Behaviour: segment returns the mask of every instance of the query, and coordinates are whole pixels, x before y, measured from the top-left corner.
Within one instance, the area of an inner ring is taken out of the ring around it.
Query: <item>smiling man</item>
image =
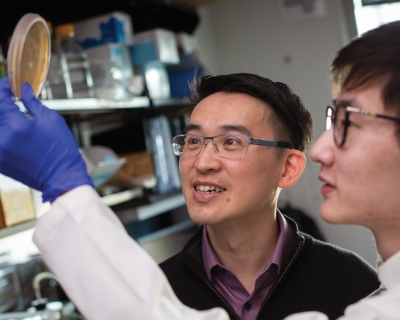
[[[180,253],[164,262],[160,265],[179,299],[186,305],[199,310],[204,310],[214,307],[223,307],[232,319],[281,319],[292,313],[309,310],[319,310],[334,318],[342,315],[346,306],[367,295],[378,286],[374,272],[363,260],[349,252],[316,240],[298,231],[296,224],[277,210],[277,201],[281,189],[292,187],[300,177],[305,167],[305,157],[303,153],[308,147],[312,132],[312,120],[298,96],[287,86],[253,74],[234,74],[199,78],[195,84],[192,100],[195,106],[188,116],[184,134],[173,138],[174,153],[180,157],[180,169],[183,191],[191,220],[202,226]]]

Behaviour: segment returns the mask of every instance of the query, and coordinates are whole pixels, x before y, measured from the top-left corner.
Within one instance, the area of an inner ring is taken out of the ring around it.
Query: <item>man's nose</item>
[[[195,164],[196,169],[201,172],[205,172],[211,170],[217,170],[220,166],[220,157],[217,153],[213,144],[211,140],[207,140],[204,144],[202,149],[200,153],[197,157]]]
[[[209,139],[205,140],[201,151],[200,154],[202,153],[209,152],[214,153],[218,153],[218,151],[217,147],[214,143],[212,139]],[[208,150],[209,149],[211,150]]]
[[[333,128],[327,130],[319,137],[310,150],[310,158],[315,162],[320,163],[326,165],[330,165],[333,160],[333,149],[335,146],[333,136]]]

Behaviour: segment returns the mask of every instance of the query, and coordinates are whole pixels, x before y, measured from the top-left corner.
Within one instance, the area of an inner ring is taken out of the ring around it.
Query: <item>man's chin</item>
[[[320,209],[320,214],[323,220],[328,223],[331,224],[340,224],[344,223],[341,218],[342,213],[340,213],[340,209],[335,208],[331,205],[327,204],[325,199],[325,201],[321,204]]]

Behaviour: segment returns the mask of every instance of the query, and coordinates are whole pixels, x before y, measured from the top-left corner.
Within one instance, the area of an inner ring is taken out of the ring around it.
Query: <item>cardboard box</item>
[[[130,46],[131,56],[133,66],[141,66],[148,62],[157,61],[168,64],[178,64],[180,60],[179,57],[177,41],[174,32],[164,29],[159,28],[139,33],[134,35],[134,43]]]
[[[195,37],[185,32],[180,32],[176,34],[176,36],[178,49],[180,54],[185,56],[192,55],[199,59],[200,55],[199,50],[199,46],[197,41]]]
[[[137,152],[125,154],[120,155],[120,157],[125,158],[126,162],[122,168],[121,173],[128,178],[140,176],[145,175],[150,175],[154,174],[154,170],[152,162],[152,158],[151,153],[146,151],[141,152]]]
[[[25,185],[10,178],[0,174],[0,210],[1,216],[0,227],[9,226],[30,220],[35,219],[35,214],[31,192],[31,189]]]
[[[118,186],[124,188],[130,188],[138,186],[146,188],[152,188],[155,186],[156,182],[153,164],[152,161],[152,156],[150,152],[145,151],[141,152],[133,152],[133,153],[118,155],[127,161],[125,163],[121,169],[109,182],[112,185]]]
[[[84,49],[102,45],[109,43],[118,43],[131,44],[133,29],[130,15],[121,11],[117,11],[94,17],[79,21],[73,23],[75,27],[75,36],[77,40]]]

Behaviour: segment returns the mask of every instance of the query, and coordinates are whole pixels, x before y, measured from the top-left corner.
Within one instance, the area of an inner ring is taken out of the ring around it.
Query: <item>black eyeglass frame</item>
[[[247,154],[248,146],[251,145],[271,147],[275,146],[285,148],[293,149],[293,147],[290,143],[281,141],[272,141],[257,139],[241,134],[224,134],[213,136],[205,136],[193,134],[181,134],[183,135],[178,135],[172,138],[172,146],[174,144],[173,140],[182,137],[190,136],[199,137],[203,139],[203,143],[197,154],[188,156],[184,156],[181,154],[177,153],[175,148],[173,148],[174,154],[181,157],[191,157],[198,156],[204,148],[205,142],[207,140],[211,140],[213,145],[216,152],[220,157],[231,158],[241,158]],[[221,136],[240,136],[246,138],[248,144],[244,155],[236,157],[229,157],[221,156],[218,152],[214,143],[213,144],[213,139]]]
[[[354,113],[369,117],[378,118],[394,121],[400,124],[400,118],[393,117],[382,114],[376,113],[370,111],[349,106],[327,106],[326,111],[326,116],[325,129],[328,131],[333,124],[333,134],[335,143],[338,147],[342,147],[346,141],[348,128],[350,123],[349,118],[351,113]],[[344,128],[342,136],[340,141],[338,141],[337,132],[337,127],[336,116],[339,108],[345,108],[346,113],[345,114]],[[330,121],[327,120],[330,119]]]

